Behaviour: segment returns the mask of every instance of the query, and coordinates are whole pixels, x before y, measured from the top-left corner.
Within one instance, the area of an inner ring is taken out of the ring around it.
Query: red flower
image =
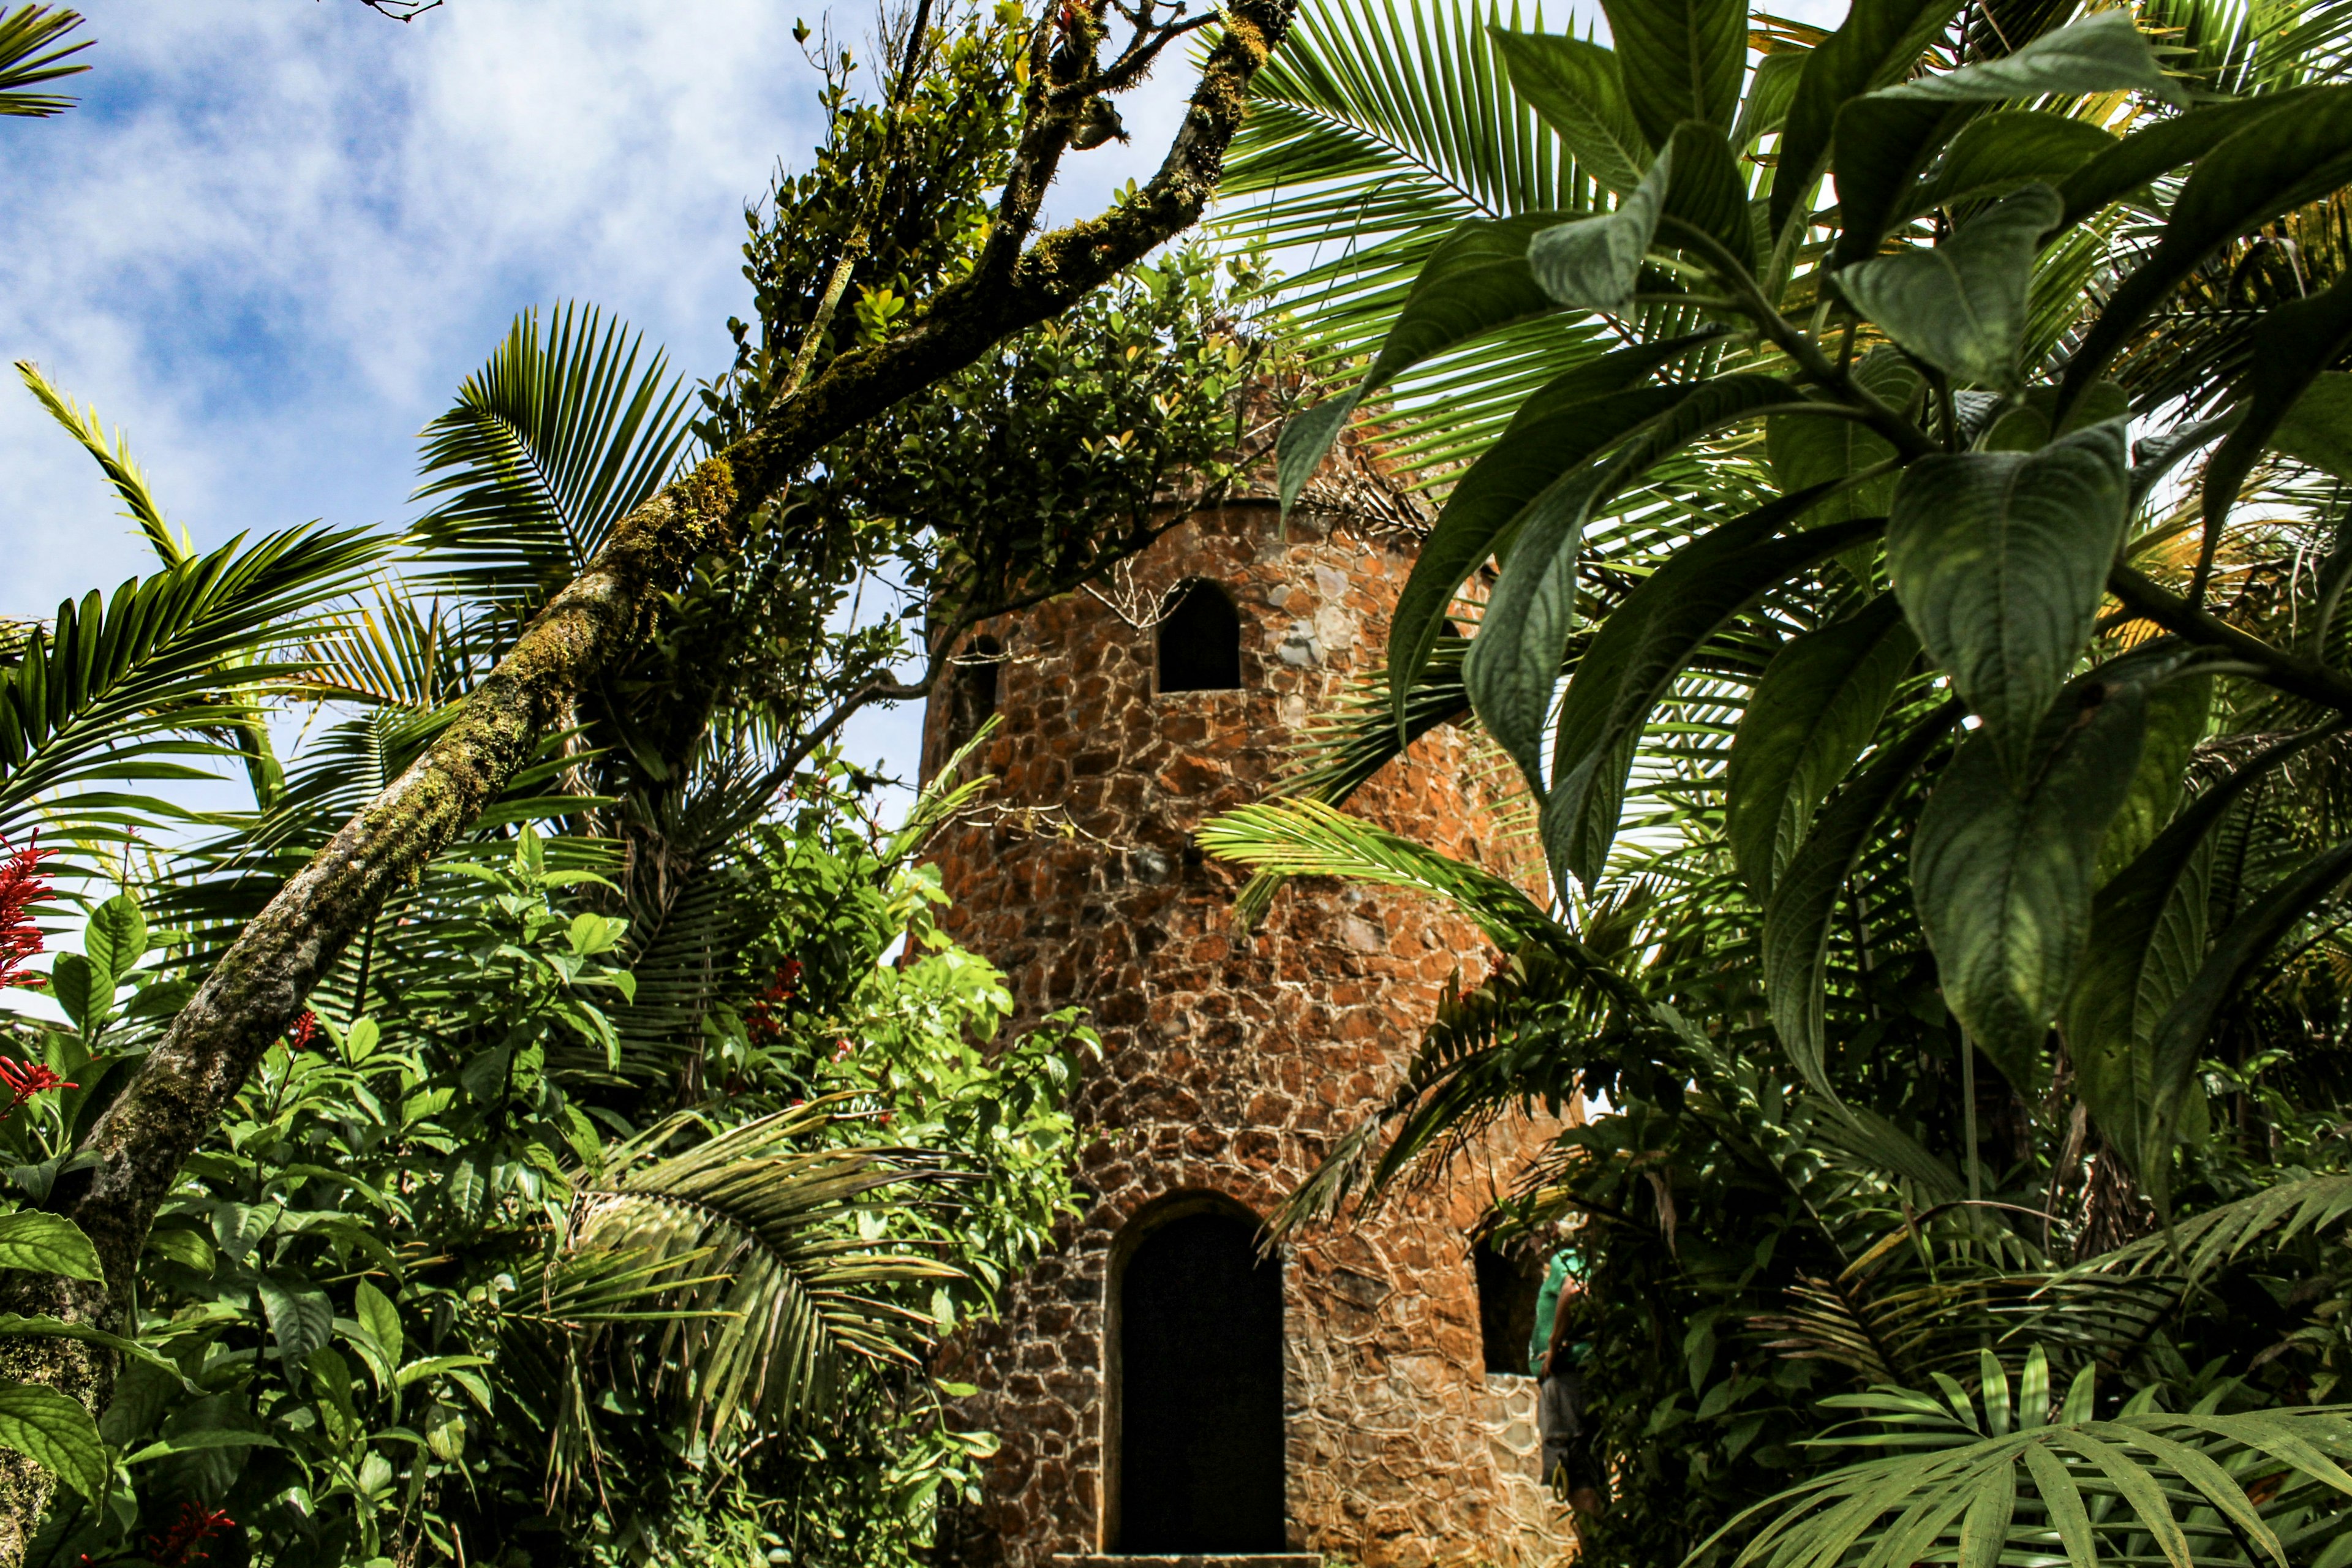
[[[287,1033],[286,1037],[290,1050],[298,1052],[308,1048],[317,1037],[320,1030],[319,1021],[314,1012],[305,1008]]]
[[[43,938],[29,916],[29,908],[47,897],[51,889],[38,874],[38,863],[53,852],[40,850],[35,841],[20,851],[13,849],[0,838],[0,989],[13,984],[33,989],[47,984],[41,975],[17,973],[19,964],[43,951]]]
[[[756,1043],[781,1038],[783,1026],[777,1014],[796,996],[803,970],[798,960],[787,957],[774,973],[772,984],[757,995],[745,1019],[747,1036]]]
[[[5,1057],[0,1057],[0,1079],[12,1092],[14,1097],[7,1108],[0,1112],[0,1121],[4,1121],[25,1100],[37,1094],[58,1088],[79,1088],[78,1084],[66,1081],[53,1069],[44,1064],[21,1063]]]
[[[188,1563],[207,1558],[203,1543],[236,1527],[236,1522],[225,1511],[208,1509],[192,1500],[184,1503],[176,1519],[163,1534],[147,1536],[148,1555],[162,1568],[184,1568]]]

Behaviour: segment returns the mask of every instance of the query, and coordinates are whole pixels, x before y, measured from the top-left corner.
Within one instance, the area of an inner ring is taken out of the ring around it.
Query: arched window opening
[[[1178,587],[1164,606],[1158,630],[1159,689],[1162,692],[1241,689],[1240,620],[1234,605],[1215,584],[1197,580]]]
[[[969,742],[997,710],[1001,646],[995,638],[984,636],[975,638],[955,664],[951,671],[947,740],[950,755]]]
[[[1488,1373],[1530,1374],[1531,1346],[1542,1276],[1542,1263],[1505,1253],[1481,1239],[1473,1248],[1485,1368]]]
[[[1258,1224],[1244,1214],[1223,1206],[1181,1213],[1145,1233],[1118,1275],[1117,1552],[1131,1554],[1278,1553],[1285,1546],[1285,1479],[1282,1399],[1282,1305],[1279,1264],[1257,1253]]]

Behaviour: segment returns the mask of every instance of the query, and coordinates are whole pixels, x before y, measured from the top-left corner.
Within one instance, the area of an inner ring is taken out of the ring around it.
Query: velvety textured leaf
[[[1953,71],[1922,76],[1883,89],[1885,96],[1947,101],[1979,101],[2081,95],[2124,90],[2143,92],[2179,106],[2188,102],[2180,85],[2162,73],[2146,37],[2138,31],[2129,10],[2101,11],[2034,39],[2009,55],[1964,66]]]
[[[1853,304],[1906,349],[1962,382],[1997,389],[2014,389],[2022,380],[2021,353],[2029,321],[2029,290],[2042,237],[2056,224],[2061,208],[2056,193],[2036,183],[1975,216],[1940,245],[1863,262],[1837,273],[1837,288]]]
[[[2078,1090],[2099,1130],[2137,1170],[2150,1146],[2158,1104],[2153,1032],[2204,961],[2207,866],[2214,842],[2213,829],[2249,789],[2315,739],[2306,735],[2268,749],[2189,802],[2124,869],[2100,889],[2094,902],[2091,931],[2081,973],[2061,1021]],[[2158,691],[2192,684],[2177,678]]]
[[[1569,636],[1576,625],[1575,580],[1582,528],[1593,507],[1664,456],[1707,430],[1738,422],[1759,408],[1790,396],[1787,384],[1766,375],[1733,375],[1698,384],[1598,466],[1571,471],[1545,489],[1527,509],[1465,660],[1464,678],[1478,718],[1539,793],[1545,788],[1540,742]]]
[[[2127,479],[2124,426],[2112,422],[2075,432],[2034,453],[1934,454],[1912,465],[1895,493],[1885,553],[1895,586],[1925,647],[1986,724],[1986,739],[2014,779],[2023,779],[2039,752],[2033,733],[2088,638],[2126,519]]]
[[[148,949],[148,924],[138,900],[126,894],[117,894],[100,904],[90,914],[84,934],[83,952],[94,968],[108,975],[108,986],[128,976]]]
[[[1430,254],[1365,378],[1351,391],[1292,417],[1276,441],[1276,476],[1282,504],[1287,510],[1323,460],[1361,400],[1415,364],[1503,326],[1548,313],[1555,307],[1528,268],[1528,243],[1535,236],[1559,226],[1565,214],[1531,212],[1499,220],[1471,219],[1457,226]]]
[[[1978,106],[1899,100],[1872,95],[1850,102],[1836,115],[1833,148],[1840,229],[1830,257],[1834,269],[1863,263],[1877,256],[1885,237],[1914,204],[1920,184],[1935,163],[1938,152],[1964,126],[1983,112]]]
[[[2198,157],[2176,200],[2155,252],[2119,284],[2072,358],[2063,386],[2069,399],[2103,374],[2111,357],[2138,331],[2146,318],[2215,250],[2284,211],[2333,191],[2352,179],[2352,86],[2314,90],[2274,115],[2253,119]]]
[[[112,1469],[105,1444],[89,1412],[77,1401],[47,1386],[34,1383],[0,1386],[0,1442],[49,1468],[64,1483],[94,1506],[105,1497],[111,1482]]]
[[[1972,119],[1957,132],[1932,174],[1900,206],[1897,217],[1915,216],[1942,206],[2011,194],[2027,183],[2041,182],[2055,185],[2094,158],[2118,144],[2116,138],[2098,126],[2061,114],[2027,110],[2002,110]]]
[[[2284,303],[2269,310],[2253,331],[2251,365],[2242,395],[2245,415],[2210,459],[2200,492],[2203,522],[2210,535],[2223,527],[2245,479],[2290,415],[2352,342],[2352,277],[2346,277],[2316,295]],[[2310,411],[2315,416],[2327,412],[2325,400]],[[2352,427],[2341,427],[2345,437],[2352,437]]]
[[[1930,40],[1961,7],[1953,0],[1854,0],[1840,27],[1808,54],[1783,128],[1769,210],[1774,234],[1785,228],[1827,166],[1839,111],[1851,100],[1901,79],[1914,67]]]
[[[1494,26],[1488,32],[1504,62],[1513,89],[1560,137],[1580,170],[1620,195],[1633,191],[1649,164],[1654,149],[1629,106],[1618,58],[1612,50],[1590,41],[1556,34],[1522,33]]]
[[[2352,374],[2328,373],[2316,376],[2285,415],[2269,443],[2288,456],[2345,479],[2352,479]]]
[[[1654,147],[1664,147],[1682,121],[1701,121],[1727,132],[1736,120],[1747,64],[1747,10],[1739,0],[1602,0],[1633,113]]]
[[[1389,672],[1392,701],[1402,710],[1441,635],[1455,595],[1473,572],[1494,553],[1540,495],[1565,474],[1691,394],[1692,386],[1636,388],[1654,370],[1709,337],[1703,334],[1628,348],[1570,370],[1530,396],[1504,432],[1454,485],[1417,557],[1391,619]]]
[[[1727,780],[1726,833],[1741,872],[1761,900],[1769,895],[1779,870],[1811,829],[1813,814],[1868,744],[1904,672],[1917,655],[1918,645],[1895,596],[1889,593],[1847,618],[1791,641],[1773,658],[1747,706],[1731,746]]]
[[[1765,56],[1757,65],[1730,140],[1735,153],[1743,156],[1752,150],[1760,138],[1783,130],[1804,69],[1813,51],[1781,51]]]
[[[1964,742],[1927,801],[1915,833],[1912,881],[1922,926],[1936,958],[1944,999],[1986,1054],[2021,1091],[2032,1095],[2042,1087],[2042,1038],[2072,987],[2090,929],[2095,869],[2100,843],[2126,791],[2142,742],[2150,670],[2110,668],[2078,681],[2034,731],[2030,772],[2015,786],[1988,732]]]
[[[2037,452],[2054,437],[2105,422],[2128,418],[2130,412],[2128,396],[2116,383],[2098,382],[2061,416],[2056,387],[2033,386],[2001,415],[1978,442],[1978,450],[2001,452]],[[2142,482],[2136,471],[2133,482]]]
[[[1552,782],[1542,809],[1543,837],[1557,875],[1564,870],[1591,887],[1600,875],[1613,840],[1631,756],[1652,709],[1699,649],[1733,615],[1786,578],[1879,531],[1881,521],[1866,519],[1782,535],[1778,531],[1807,510],[1815,497],[1803,493],[1773,502],[1706,532],[1678,551],[1626,597],[1600,627],[1569,682],[1557,725]]]
[[[1553,303],[1573,309],[1624,313],[1631,308],[1643,261],[1652,241],[1665,202],[1674,166],[1674,148],[1662,152],[1634,190],[1612,212],[1556,224],[1536,235],[1526,247],[1526,267],[1541,290]]]
[[[1962,716],[1962,704],[1948,702],[1876,755],[1864,773],[1837,795],[1777,878],[1766,907],[1762,940],[1763,977],[1775,1030],[1800,1075],[1821,1093],[1832,1094],[1824,1065],[1824,981],[1832,919],[1858,858],[1876,823],[1913,773]]]
[[[0,1215],[0,1268],[93,1281],[102,1280],[104,1277],[92,1242],[73,1222],[61,1216],[28,1209]]]
[[[2154,841],[2183,803],[2183,776],[2196,748],[2209,731],[2214,681],[2210,673],[2178,674],[2158,684],[2149,695],[2147,736],[2129,791],[2102,846],[2098,871],[2101,885],[2124,869]]]

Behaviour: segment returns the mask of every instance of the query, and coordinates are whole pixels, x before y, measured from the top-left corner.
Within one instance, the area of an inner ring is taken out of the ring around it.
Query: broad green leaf
[[[112,1471],[107,1447],[89,1412],[81,1404],[52,1388],[36,1383],[0,1386],[0,1443],[28,1456],[56,1473],[59,1479],[95,1506],[109,1490]]]
[[[404,1342],[404,1333],[396,1304],[369,1280],[362,1279],[355,1288],[355,1321],[362,1327],[388,1366],[398,1366]]]
[[[1785,228],[1811,192],[1828,163],[1839,112],[1852,100],[1904,78],[1917,62],[1927,45],[1961,7],[1957,0],[1854,0],[1840,27],[1808,53],[1782,132],[1770,199],[1770,224],[1776,235]]]
[[[1741,421],[1757,409],[1790,396],[1786,384],[1765,375],[1732,375],[1698,384],[1599,464],[1573,470],[1554,482],[1528,504],[1464,664],[1465,681],[1479,719],[1538,792],[1544,788],[1540,742],[1569,637],[1576,625],[1575,574],[1583,526],[1592,509],[1664,457],[1708,430]]]
[[[1555,225],[1536,235],[1526,247],[1526,267],[1544,293],[1555,305],[1622,314],[1631,309],[1643,258],[1652,242],[1665,201],[1675,163],[1673,145],[1663,150],[1634,190],[1622,199],[1616,210]]]
[[[242,1263],[277,1223],[283,1211],[280,1206],[270,1203],[256,1206],[225,1202],[215,1206],[211,1221],[220,1255],[232,1263]]]
[[[1682,242],[1677,225],[1707,237],[1750,273],[1756,269],[1755,231],[1748,186],[1727,138],[1718,127],[1689,121],[1677,129],[1665,154],[1672,157],[1672,171],[1662,216],[1672,241]]]
[[[1766,421],[1768,456],[1781,490],[1786,493],[1848,479],[1895,457],[1894,447],[1864,422],[1846,418],[1774,415]],[[1883,349],[1863,357],[1852,369],[1853,380],[1888,406],[1901,412],[1912,402],[1921,381],[1917,373],[1896,351]],[[1900,473],[1891,470],[1878,478],[1829,497],[1810,515],[1814,526],[1862,516],[1886,516]]]
[[[1747,11],[1740,0],[1602,0],[1632,112],[1653,147],[1663,148],[1684,121],[1701,121],[1727,132],[1736,120],[1747,63]]]
[[[148,950],[148,926],[139,901],[127,894],[118,894],[99,905],[91,913],[84,935],[84,952],[93,967],[107,975],[111,985],[127,977]]]
[[[105,1347],[168,1374],[193,1394],[198,1387],[184,1376],[176,1363],[136,1342],[82,1324],[43,1315],[29,1316],[0,1311],[0,1339],[16,1336],[37,1338],[65,1338]]]
[[[2117,145],[2117,138],[2095,125],[2061,114],[2030,110],[2001,110],[1973,119],[1956,133],[1938,165],[1899,207],[1897,218],[1915,216],[1939,207],[2007,195],[2032,182],[2057,184],[2097,155]]]
[[[111,1016],[111,976],[104,976],[79,953],[58,952],[52,961],[48,991],[52,998],[86,1038],[103,1027]]]
[[[232,1448],[280,1448],[283,1444],[259,1431],[230,1427],[205,1427],[183,1432],[157,1440],[125,1457],[124,1465],[136,1465],[175,1455]]]
[[[73,1222],[59,1215],[27,1209],[0,1216],[0,1268],[100,1282],[104,1277],[93,1243]]]
[[[1867,768],[1830,803],[1776,881],[1766,906],[1762,939],[1763,978],[1775,1030],[1800,1075],[1818,1091],[1834,1100],[1824,1063],[1824,978],[1832,917],[1857,859],[1880,817],[1925,758],[1962,717],[1962,707],[1956,700],[1946,703],[1874,756]]]
[[[1653,148],[1629,107],[1617,56],[1610,49],[1590,41],[1555,34],[1521,33],[1496,26],[1488,31],[1505,64],[1513,89],[1557,132],[1581,171],[1621,195],[1635,188],[1651,161]]]
[[[2017,387],[2022,379],[2021,353],[2029,321],[2028,301],[2033,264],[2042,236],[2055,225],[2061,212],[2059,198],[2048,185],[2034,184],[1975,216],[1940,245],[1863,262],[1837,273],[1837,289],[1865,316],[1878,324],[1905,349],[1963,382],[2004,390]]]
[[[1984,451],[2037,452],[2057,437],[2107,421],[2127,419],[2131,412],[2127,395],[2116,382],[2097,382],[2062,416],[2058,413],[2058,394],[2053,386],[2029,387],[2021,399],[2014,401],[1979,440],[1978,448]],[[2140,473],[2134,472],[2134,485],[2142,483]]]
[[[1349,392],[1292,417],[1276,441],[1276,473],[1284,508],[1293,504],[1363,399],[1413,365],[1497,329],[1550,312],[1555,307],[1528,268],[1528,244],[1535,236],[1561,225],[1566,213],[1528,213],[1499,220],[1471,219],[1457,226],[1429,255],[1364,379]]]
[[[2242,395],[2245,415],[2209,461],[2200,493],[2203,523],[2209,538],[2218,538],[2248,474],[2288,416],[2321,376],[2352,342],[2352,278],[2347,276],[2318,294],[2280,304],[2267,311],[2253,329],[2251,363]]]
[[[2352,87],[2332,87],[2299,97],[2289,110],[2251,121],[2200,155],[2175,201],[2154,253],[2118,285],[2071,359],[2062,390],[2069,400],[2103,374],[2112,356],[2140,330],[2146,317],[2216,250],[2284,211],[2332,192],[2352,179]]]
[[[1839,233],[1832,249],[1831,267],[1841,268],[1868,261],[1879,254],[1884,238],[1915,204],[1921,182],[1934,164],[1937,152],[1962,127],[1983,112],[1977,106],[1903,100],[1873,96],[1849,101],[1836,115],[1833,143],[1835,185],[1838,197]]]
[[[146,1247],[147,1251],[207,1276],[213,1271],[215,1255],[212,1244],[195,1231],[176,1226],[151,1231]]]
[[[2183,802],[2183,776],[2196,748],[2210,730],[2213,678],[2207,674],[2181,674],[2163,681],[2150,693],[2147,739],[2127,795],[2102,847],[2098,872],[2101,886],[2129,865],[2158,836]]]
[[[2162,119],[2136,131],[2071,174],[2059,185],[2066,208],[2063,226],[2070,227],[2115,201],[2132,195],[2159,176],[2199,159],[2227,138],[2272,115],[2293,110],[2304,94],[2292,91],[2231,102],[2200,105],[2182,115]]]
[[[2205,951],[2206,868],[2213,843],[2213,829],[2248,789],[2316,738],[2308,734],[2270,748],[2195,797],[2096,895],[2084,964],[2061,1021],[2081,1097],[2103,1133],[2137,1170],[2149,1145],[2156,1110],[2155,1028],[2200,966]],[[2158,689],[2150,711],[2177,692],[2208,687],[2201,678],[2177,678]]]
[[[1944,999],[1988,1056],[2022,1094],[2041,1091],[2042,1037],[2072,988],[2090,931],[2096,858],[2105,834],[2128,787],[2144,734],[2147,687],[2156,671],[2121,659],[2073,686],[2033,733],[2030,765],[2017,782],[1987,732],[1964,742],[1929,797],[1914,835],[1912,883],[1924,932],[1936,957]]]
[[[1803,70],[1814,51],[1782,51],[1768,55],[1758,62],[1731,138],[1733,153],[1745,157],[1761,137],[1781,132],[1793,103]]]
[[[1440,637],[1455,595],[1467,578],[1503,544],[1535,500],[1563,475],[1691,394],[1691,386],[1628,389],[1708,335],[1696,335],[1623,350],[1574,368],[1530,395],[1500,437],[1454,485],[1418,555],[1391,619],[1389,670],[1392,704],[1401,715]]]
[[[1779,870],[1809,833],[1814,813],[1870,741],[1901,678],[1917,654],[1918,645],[1895,596],[1889,593],[1845,619],[1789,642],[1768,667],[1736,731],[1727,768],[1726,834],[1739,868],[1760,899],[1768,898]]]
[[[1654,706],[1711,636],[1737,612],[1787,578],[1879,531],[1880,521],[1865,519],[1781,535],[1778,530],[1803,513],[1817,497],[1801,492],[1715,528],[1679,550],[1628,595],[1601,626],[1570,680],[1558,721],[1550,790],[1542,807],[1543,839],[1557,873],[1571,873],[1590,888],[1599,878],[1615,833],[1631,753]]]
[[[2128,10],[2102,11],[2032,40],[2010,55],[1967,65],[1950,72],[1927,74],[1882,89],[1884,96],[1944,101],[1990,101],[2122,91],[2140,91],[2178,106],[2186,106],[2187,95],[2179,83],[2165,76]]]
[[[327,1344],[332,1337],[333,1311],[326,1293],[295,1278],[267,1274],[257,1279],[255,1289],[261,1300],[278,1352],[289,1376],[307,1361],[311,1352]]]
[[[2344,479],[2352,479],[2352,374],[2331,372],[2318,375],[2292,406],[2271,438],[2271,446],[2291,457]]]
[[[482,1356],[467,1354],[449,1354],[419,1359],[402,1365],[395,1376],[395,1386],[405,1388],[422,1380],[445,1373],[454,1373],[462,1369],[491,1364],[489,1359]]]
[[[2126,518],[2127,481],[2124,426],[2117,421],[2075,432],[2034,453],[1937,454],[1914,463],[1896,489],[1887,532],[1886,555],[1895,587],[1924,646],[1985,723],[1988,740],[2015,779],[2026,774],[2036,727],[2087,642]]]

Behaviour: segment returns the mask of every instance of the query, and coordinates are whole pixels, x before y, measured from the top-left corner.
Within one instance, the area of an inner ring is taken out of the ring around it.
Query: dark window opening
[[[971,741],[997,710],[1001,646],[994,637],[976,637],[955,664],[951,677],[947,739],[950,755]]]
[[[1196,581],[1177,589],[1164,610],[1158,630],[1160,691],[1240,689],[1241,686],[1240,619],[1233,604],[1214,584]]]
[[[1481,1241],[1473,1249],[1486,1372],[1530,1374],[1532,1340],[1543,1269],[1541,1260],[1520,1258]]]
[[[1122,1271],[1119,1301],[1119,1552],[1171,1554],[1278,1552],[1285,1548],[1281,1288],[1278,1262],[1257,1255],[1255,1222],[1234,1213],[1208,1211],[1171,1219],[1146,1236]]]

